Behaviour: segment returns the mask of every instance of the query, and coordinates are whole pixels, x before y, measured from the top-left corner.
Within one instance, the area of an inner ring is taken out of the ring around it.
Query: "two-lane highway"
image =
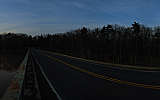
[[[87,61],[81,59],[77,59],[73,57],[66,56],[55,53],[44,51],[36,50],[32,50],[34,57],[39,63],[42,66],[43,70],[46,75],[48,79],[55,88],[55,89],[59,95],[62,99],[63,100],[106,100],[121,99],[125,100],[132,99],[132,100],[139,99],[151,99],[155,98],[160,97],[160,72],[158,71],[141,70],[124,68],[116,68],[108,65],[95,63]]]

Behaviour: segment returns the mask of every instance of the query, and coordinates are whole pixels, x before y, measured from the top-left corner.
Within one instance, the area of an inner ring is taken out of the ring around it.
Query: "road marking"
[[[53,93],[55,93],[58,99],[58,100],[62,100],[62,99],[56,90],[47,77],[42,68],[42,67],[38,61],[33,53],[32,53],[36,62],[38,65],[43,75],[51,89]]]
[[[69,58],[76,59],[83,61],[89,62],[92,63],[100,64],[107,65],[106,67],[110,68],[114,68],[122,70],[131,70],[131,69],[136,71],[147,72],[160,72],[160,68],[154,67],[140,67],[139,65],[139,67],[131,65],[127,65],[117,64],[108,63],[99,61],[92,60],[81,58],[71,56],[62,54],[49,51],[44,51],[40,50],[40,51],[45,52],[56,55],[60,56],[64,56]],[[113,67],[114,66],[116,67]],[[129,69],[126,69],[127,68]]]
[[[156,89],[160,90],[160,86],[158,85],[149,85],[137,83],[126,81],[121,80],[107,76],[102,76],[104,75],[97,74],[93,72],[88,71],[84,69],[77,67],[71,64],[65,62],[61,60],[54,57],[52,57],[48,55],[43,54],[45,55],[43,56],[46,56],[54,61],[56,61],[68,66],[69,67],[73,69],[81,72],[86,73],[91,76],[93,76],[97,78],[103,79],[108,81],[120,84],[125,84],[126,85],[140,87],[152,89]]]

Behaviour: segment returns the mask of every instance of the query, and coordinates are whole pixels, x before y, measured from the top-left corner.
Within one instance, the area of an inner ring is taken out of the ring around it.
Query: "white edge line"
[[[52,90],[56,95],[59,100],[62,100],[60,96],[51,83],[48,79],[46,75],[42,69],[42,67],[39,63],[35,57],[34,58],[35,60],[39,66],[41,71],[47,82],[51,88]],[[34,55],[33,52],[32,54]]]

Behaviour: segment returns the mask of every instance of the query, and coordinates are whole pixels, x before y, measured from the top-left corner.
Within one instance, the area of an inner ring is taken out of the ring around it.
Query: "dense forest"
[[[10,52],[15,51],[19,52],[18,51],[27,49],[28,47],[32,47],[40,49],[50,50],[56,52],[62,53],[70,55],[84,58],[107,62],[119,64],[127,64],[145,66],[159,66],[160,64],[159,59],[160,61],[160,26],[152,27],[147,27],[138,23],[134,22],[130,27],[117,25],[107,25],[103,27],[99,28],[91,29],[84,27],[68,32],[64,33],[52,34],[43,34],[35,36],[33,36],[25,34],[18,34],[12,33],[4,34],[0,35],[0,51],[3,52],[9,50]]]

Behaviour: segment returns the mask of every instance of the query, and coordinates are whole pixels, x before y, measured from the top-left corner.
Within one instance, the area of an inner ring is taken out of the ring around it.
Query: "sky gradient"
[[[83,26],[91,27],[100,27],[103,25],[110,24],[131,25],[132,22],[135,21],[148,26],[156,26],[160,24],[160,18],[159,7],[160,1],[158,0],[0,0],[0,33],[7,32],[12,32],[33,34],[38,32],[45,33],[56,33],[68,31],[73,30],[79,28]]]

